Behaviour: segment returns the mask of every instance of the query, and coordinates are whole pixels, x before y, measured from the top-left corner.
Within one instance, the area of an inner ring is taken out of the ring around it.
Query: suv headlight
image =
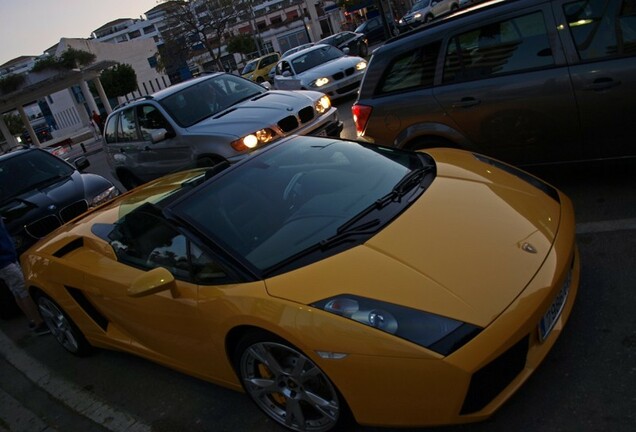
[[[328,312],[347,318],[407,340],[446,356],[458,349],[469,341],[481,331],[479,327],[435,314],[375,300],[352,295],[340,295],[311,304],[313,306]]]
[[[253,149],[260,145],[268,143],[272,141],[276,138],[276,132],[269,128],[265,128],[244,136],[232,142],[231,145],[236,151],[241,152]]]
[[[322,114],[328,111],[331,107],[331,103],[330,99],[327,95],[323,95],[315,104],[315,110],[320,114]]]
[[[119,190],[114,186],[109,187],[109,188],[93,197],[89,202],[89,207],[95,207],[119,195]]]
[[[366,61],[362,61],[358,63],[357,63],[355,67],[357,71],[363,70],[366,69],[367,65],[367,63]]]

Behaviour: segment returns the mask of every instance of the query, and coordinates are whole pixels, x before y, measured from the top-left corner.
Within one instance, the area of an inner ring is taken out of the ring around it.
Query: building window
[[[128,33],[128,35],[130,39],[134,39],[137,38],[141,36],[141,32],[139,30],[135,30],[135,31]]]
[[[144,34],[152,33],[156,31],[154,24],[149,26],[143,28],[143,30]]]

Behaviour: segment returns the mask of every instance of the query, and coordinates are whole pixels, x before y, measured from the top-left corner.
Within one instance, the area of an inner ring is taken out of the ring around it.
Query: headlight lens
[[[324,95],[316,102],[315,107],[316,111],[321,114],[322,114],[327,111],[331,108],[331,104],[330,99],[327,95]]]
[[[321,77],[313,81],[310,85],[310,86],[315,87],[321,87],[329,83],[329,79],[325,77]]]
[[[231,145],[236,151],[241,152],[256,148],[257,146],[268,143],[275,139],[276,134],[273,130],[268,128],[264,128],[253,133],[245,136],[239,139],[232,142]]]
[[[328,312],[347,318],[405,339],[443,355],[448,355],[462,346],[479,333],[481,329],[473,325],[438,315],[393,304],[352,295],[341,295],[323,300],[313,304],[313,306]]]
[[[362,61],[358,63],[357,63],[355,67],[357,71],[363,70],[367,67],[367,63],[366,61]]]
[[[89,203],[89,207],[95,207],[119,195],[119,190],[114,186],[109,187],[109,188],[97,195],[92,198]]]
[[[418,19],[421,18],[422,14],[421,16],[421,13],[417,13],[414,15],[414,19]]]

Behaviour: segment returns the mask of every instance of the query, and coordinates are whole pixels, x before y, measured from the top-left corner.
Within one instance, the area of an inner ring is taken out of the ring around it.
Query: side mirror
[[[268,81],[264,81],[260,83],[260,85],[268,90],[271,90],[272,88],[271,84]]]
[[[150,135],[151,137],[151,141],[152,143],[156,143],[164,140],[168,138],[168,133],[166,129],[164,128],[160,128],[162,129],[157,129],[152,131]]]
[[[80,156],[74,160],[74,164],[77,170],[81,172],[90,166],[90,161],[84,156]]]
[[[146,272],[135,279],[127,291],[127,295],[131,297],[143,297],[163,291],[176,289],[176,285],[174,277],[168,270],[162,267],[158,267]]]
[[[345,55],[349,55],[350,49],[349,47],[345,47],[341,50],[343,51]]]
[[[284,77],[288,77],[292,76],[291,72],[288,70],[286,70],[282,72],[282,76]]]

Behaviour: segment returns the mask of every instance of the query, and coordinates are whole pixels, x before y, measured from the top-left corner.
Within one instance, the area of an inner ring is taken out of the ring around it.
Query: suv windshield
[[[324,46],[307,52],[304,54],[297,57],[292,60],[293,67],[297,74],[302,73],[310,69],[330,61],[344,56],[345,54],[337,48],[332,46]]]
[[[267,91],[264,87],[245,79],[229,74],[221,74],[199,82],[166,97],[159,102],[181,127],[189,127],[230,107],[242,101]]]
[[[0,160],[0,202],[5,202],[28,191],[41,187],[45,187],[71,175],[75,170],[72,166],[45,151],[35,149],[6,157]]]
[[[368,147],[347,141],[334,141],[311,137],[304,137],[271,149],[227,172],[175,205],[174,212],[224,247],[247,259],[256,268],[265,271],[312,247],[331,244],[333,239],[358,235],[371,236],[389,222],[374,212],[376,206],[378,211],[400,201],[399,209],[405,208],[408,200],[392,199],[395,194],[407,193],[415,187],[417,182],[400,183],[410,174],[423,168],[422,159],[415,153],[373,146]]]

